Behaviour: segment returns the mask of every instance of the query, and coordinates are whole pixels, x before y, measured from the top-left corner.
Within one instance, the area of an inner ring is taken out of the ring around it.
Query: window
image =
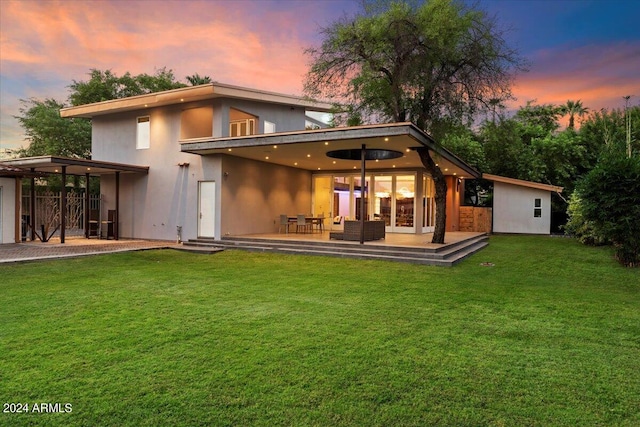
[[[253,135],[256,134],[256,124],[258,117],[242,111],[232,108],[229,110],[229,136],[233,137]]]
[[[255,135],[255,119],[245,119],[243,120],[239,120],[230,122],[230,130],[229,132],[231,137],[242,136]]]
[[[276,127],[275,123],[270,122],[265,120],[264,123],[264,132],[265,134],[274,133],[276,132]]]
[[[534,198],[534,218],[539,218],[543,215],[541,215],[542,211],[541,206],[541,200],[540,198],[536,198],[535,200]]]
[[[139,149],[146,149],[150,148],[150,119],[149,115],[144,117],[137,117],[137,125],[136,148]]]

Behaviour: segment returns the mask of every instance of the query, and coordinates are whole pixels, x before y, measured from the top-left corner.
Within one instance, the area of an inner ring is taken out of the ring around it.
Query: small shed
[[[483,178],[494,183],[493,208],[493,233],[543,234],[551,234],[551,193],[562,193],[563,187],[488,174],[483,174]]]

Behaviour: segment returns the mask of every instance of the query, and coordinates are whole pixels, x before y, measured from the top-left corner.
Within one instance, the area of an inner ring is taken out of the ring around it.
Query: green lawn
[[[464,426],[640,426],[640,270],[619,267],[608,248],[588,248],[566,238],[492,236],[489,247],[453,268],[429,267],[397,263],[228,251],[214,255],[199,255],[166,250],[106,255],[70,260],[30,263],[0,267],[0,395],[3,403],[28,403],[30,413],[0,414],[0,425],[121,426],[275,426],[410,426],[441,425]],[[32,413],[33,403],[71,404],[71,413]]]

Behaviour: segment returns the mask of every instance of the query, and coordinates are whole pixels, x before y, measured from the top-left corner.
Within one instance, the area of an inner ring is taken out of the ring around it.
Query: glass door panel
[[[338,216],[341,217],[339,222],[337,221],[331,221],[331,229],[342,229],[345,219],[349,217],[350,213],[350,207],[349,200],[351,185],[350,183],[351,179],[347,176],[334,176],[333,181],[333,205],[332,214],[335,220]]]
[[[423,215],[422,222],[423,232],[433,232],[435,228],[435,188],[434,183],[431,177],[428,176],[423,178]]]
[[[415,176],[412,175],[408,176],[396,176],[395,195],[395,227],[407,229],[414,227],[415,197]]]
[[[374,204],[373,209],[374,219],[384,220],[386,227],[390,227],[392,222],[392,186],[393,184],[391,176],[375,176],[374,183],[374,192],[373,196]]]
[[[361,184],[361,177],[359,176],[353,178],[353,196],[351,199],[352,209],[352,213],[351,218],[355,218],[356,220],[360,220],[361,201],[361,197],[365,197],[365,219],[369,219],[368,192],[370,177],[365,177],[365,183],[364,188]]]

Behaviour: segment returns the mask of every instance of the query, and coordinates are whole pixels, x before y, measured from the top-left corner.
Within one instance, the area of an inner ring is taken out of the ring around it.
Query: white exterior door
[[[215,181],[200,181],[199,185],[198,228],[198,237],[206,237],[215,238],[215,211],[216,185]]]

